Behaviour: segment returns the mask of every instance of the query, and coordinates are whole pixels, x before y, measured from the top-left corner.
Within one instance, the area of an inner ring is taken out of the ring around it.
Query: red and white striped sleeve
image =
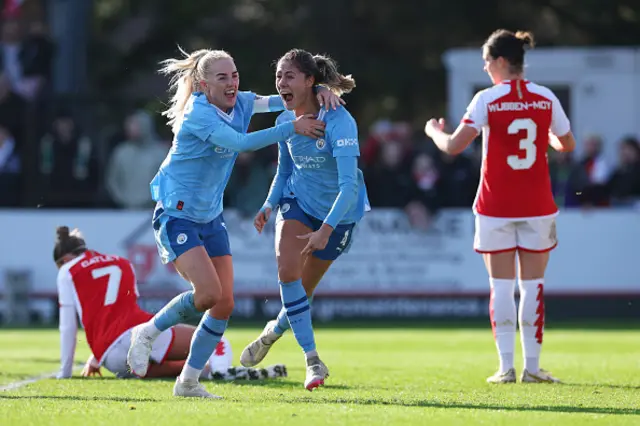
[[[480,132],[481,132],[482,128],[487,125],[488,121],[487,106],[483,96],[483,91],[476,94],[470,103],[465,114],[460,122],[473,128]]]
[[[553,134],[560,137],[568,134],[571,129],[570,122],[559,100],[555,95],[556,94],[551,93],[552,109],[552,119],[550,129]]]

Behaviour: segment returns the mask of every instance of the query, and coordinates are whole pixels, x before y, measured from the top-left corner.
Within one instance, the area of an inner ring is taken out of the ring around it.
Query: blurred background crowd
[[[171,135],[159,114],[166,99],[166,82],[154,73],[159,60],[176,54],[176,40],[188,50],[206,46],[228,49],[234,56],[242,77],[241,88],[265,94],[274,92],[268,58],[272,60],[294,45],[312,50],[319,45],[335,56],[345,72],[353,72],[359,86],[346,100],[360,126],[361,168],[364,172],[372,206],[404,209],[416,227],[427,227],[440,208],[471,206],[477,189],[481,159],[481,144],[476,142],[462,155],[453,157],[440,153],[424,135],[422,125],[430,115],[444,115],[445,94],[442,88],[445,76],[438,58],[447,46],[431,41],[419,46],[405,37],[422,37],[417,30],[397,40],[390,37],[378,50],[393,50],[395,42],[433,50],[411,76],[417,84],[402,82],[406,67],[414,66],[410,56],[404,64],[392,60],[404,57],[403,51],[389,53],[386,67],[379,66],[364,48],[354,52],[355,58],[323,22],[341,19],[319,12],[316,35],[322,43],[312,41],[309,34],[296,35],[297,25],[286,20],[293,8],[304,14],[306,9],[285,1],[273,1],[274,13],[264,13],[265,1],[239,1],[237,6],[221,6],[219,16],[202,16],[195,5],[185,5],[178,11],[167,1],[94,1],[85,18],[92,41],[87,41],[87,58],[69,55],[69,39],[54,36],[51,30],[66,18],[51,15],[51,2],[32,0],[4,0],[0,39],[0,207],[37,207],[150,209],[152,205],[148,185],[171,145]],[[553,189],[558,205],[567,208],[637,206],[640,201],[640,143],[633,133],[621,140],[605,140],[593,133],[578,142],[584,147],[579,155],[548,152]],[[226,206],[238,208],[243,214],[253,215],[262,204],[275,170],[278,150],[274,147],[256,152],[240,154],[226,193]],[[73,61],[85,62],[87,77],[69,90],[54,74],[74,65]],[[585,32],[562,30],[550,35],[542,35],[541,43],[551,45],[572,36],[576,42],[594,43]],[[249,44],[262,31],[271,31],[279,43],[260,54]],[[476,47],[497,24],[493,22],[461,31]],[[518,8],[503,1],[487,1],[506,10],[500,21],[518,29]],[[616,144],[619,155],[616,163],[601,156],[604,144]],[[253,120],[258,128],[271,125],[275,116]],[[263,27],[273,23],[273,16],[280,16],[278,23],[290,31]],[[192,23],[169,22],[165,16],[153,11],[156,7],[175,19]],[[355,0],[352,13],[357,17],[365,3]],[[232,25],[243,26],[244,32],[228,35]],[[527,29],[544,29],[544,23],[536,22]],[[460,43],[456,37],[449,36],[442,43]],[[355,66],[363,56],[373,62]],[[376,13],[384,14],[388,7],[381,6]],[[356,35],[346,29],[343,38]],[[252,64],[262,60],[259,72]],[[411,94],[416,91],[424,91],[418,98]],[[619,37],[633,36],[621,31]],[[522,2],[536,8],[535,2]]]

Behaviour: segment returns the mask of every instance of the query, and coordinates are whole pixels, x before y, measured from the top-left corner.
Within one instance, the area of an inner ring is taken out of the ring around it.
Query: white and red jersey
[[[474,213],[486,216],[504,218],[525,218],[551,216],[557,214],[558,210],[553,197],[548,167],[547,154],[550,132],[557,136],[565,136],[570,130],[570,123],[558,99],[550,89],[525,80],[513,80],[503,82],[476,94],[469,106],[462,122],[483,133],[483,159],[480,183],[474,205]]]
[[[112,255],[107,255],[88,250],[60,268],[57,280],[58,293],[60,306],[60,324],[63,368],[70,377],[73,360],[77,327],[76,315],[80,319],[86,334],[87,341],[96,359],[101,364],[108,349],[123,333],[135,326],[151,319],[153,315],[142,310],[137,304],[138,294],[135,273],[132,265],[127,259]]]

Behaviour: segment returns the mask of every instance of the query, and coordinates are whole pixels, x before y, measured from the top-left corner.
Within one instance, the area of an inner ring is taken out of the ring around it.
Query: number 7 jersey
[[[112,255],[106,255],[89,250],[60,267],[57,281],[60,306],[73,307],[85,330],[87,341],[96,359],[100,362],[111,345],[127,330],[152,318],[152,315],[142,310],[137,304],[138,294],[135,273],[131,264],[127,259]]]
[[[513,80],[503,82],[476,94],[469,106],[462,122],[483,133],[483,157],[480,183],[474,204],[474,212],[480,215],[502,218],[526,218],[550,216],[557,214],[558,210],[553,197],[549,173],[547,155],[550,132],[557,136],[563,136],[570,132],[570,123],[559,101],[550,89],[525,80]]]

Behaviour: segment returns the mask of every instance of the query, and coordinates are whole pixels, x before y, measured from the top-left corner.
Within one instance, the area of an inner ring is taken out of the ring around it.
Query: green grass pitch
[[[490,328],[354,328],[321,328],[316,332],[319,352],[331,371],[325,387],[310,393],[303,388],[304,372],[303,356],[290,334],[275,345],[265,363],[285,363],[289,371],[289,378],[262,382],[206,383],[209,390],[224,397],[222,401],[174,399],[171,395],[173,380],[144,381],[138,380],[117,380],[103,369],[104,378],[57,380],[47,378],[10,391],[0,391],[0,425],[34,425],[195,425],[199,424],[240,425],[442,425],[640,425],[640,332],[632,329],[592,330],[560,327],[547,330],[542,365],[563,380],[565,384],[520,384],[499,386],[486,384],[485,379],[498,365]],[[58,330],[0,330],[0,387],[58,370]],[[258,328],[232,328],[228,332],[237,362],[241,349],[259,332]],[[76,361],[84,362],[89,353],[80,333]]]

